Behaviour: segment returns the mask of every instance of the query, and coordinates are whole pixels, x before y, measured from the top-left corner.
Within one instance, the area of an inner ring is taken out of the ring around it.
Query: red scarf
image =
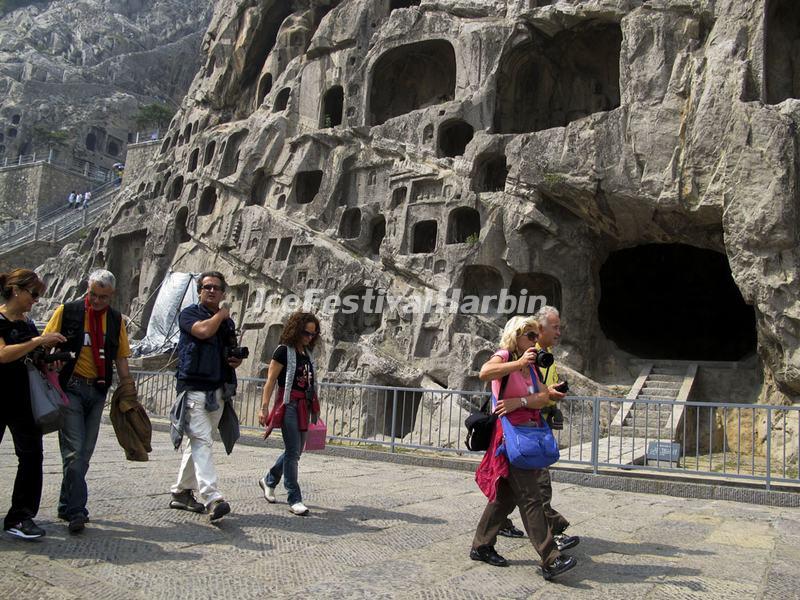
[[[105,384],[106,367],[105,360],[105,342],[102,322],[103,316],[106,312],[108,307],[100,311],[94,310],[91,306],[88,295],[85,298],[85,308],[88,315],[89,333],[91,344],[92,357],[98,373],[98,383]]]

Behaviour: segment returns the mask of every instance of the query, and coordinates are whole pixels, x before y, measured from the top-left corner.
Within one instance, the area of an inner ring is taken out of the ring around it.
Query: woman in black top
[[[46,288],[35,272],[24,269],[17,269],[7,273],[0,273],[0,370],[0,380],[3,384],[5,398],[0,407],[0,442],[4,435],[6,427],[10,428],[18,461],[18,467],[12,497],[12,505],[4,521],[4,530],[14,536],[26,539],[38,538],[45,535],[45,531],[36,525],[33,519],[38,511],[42,490],[42,433],[33,421],[27,371],[24,361],[27,354],[39,346],[50,347],[67,340],[59,333],[39,334],[33,322],[26,316]]]
[[[307,437],[309,421],[316,423],[320,409],[316,391],[316,378],[311,355],[320,332],[319,320],[312,313],[296,312],[291,315],[285,325],[277,348],[269,365],[267,378],[262,397],[262,411],[258,422],[267,428],[266,437],[273,428],[281,427],[285,450],[265,476],[258,481],[268,502],[273,503],[277,500],[274,491],[282,476],[288,495],[289,510],[294,514],[303,516],[308,514],[308,508],[302,503],[302,495],[298,480],[298,462]],[[275,405],[271,413],[269,410],[269,401],[277,384],[278,388]]]

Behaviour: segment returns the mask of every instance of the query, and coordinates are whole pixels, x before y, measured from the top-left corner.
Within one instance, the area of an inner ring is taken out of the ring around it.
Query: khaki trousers
[[[549,469],[543,469],[544,473],[539,479],[539,487],[543,502],[544,511],[553,535],[558,535],[564,532],[570,524],[568,520],[551,506],[552,494],[552,490],[551,479]],[[507,518],[501,527],[502,530],[513,526],[511,519]]]
[[[501,479],[498,485],[498,492],[495,501],[488,503],[478,524],[473,543],[473,548],[495,545],[498,532],[505,524],[510,513],[517,507],[519,510],[522,522],[531,543],[541,558],[543,565],[550,565],[560,554],[553,539],[553,534],[545,513],[543,496],[541,488],[543,479],[550,480],[546,469],[522,470],[509,465],[509,475],[507,479]]]

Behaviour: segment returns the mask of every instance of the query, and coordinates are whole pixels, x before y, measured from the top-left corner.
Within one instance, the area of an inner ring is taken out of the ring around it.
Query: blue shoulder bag
[[[504,441],[498,450],[505,452],[509,461],[514,467],[522,469],[540,469],[548,467],[558,461],[560,457],[558,445],[549,426],[544,421],[542,427],[517,426],[512,425],[508,418],[504,416],[501,418]],[[538,391],[537,378],[531,367],[531,378],[533,383],[534,391]]]

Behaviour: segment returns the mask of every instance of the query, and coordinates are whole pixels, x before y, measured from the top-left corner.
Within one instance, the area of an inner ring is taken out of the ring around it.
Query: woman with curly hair
[[[302,501],[302,496],[298,480],[298,462],[307,437],[309,421],[316,423],[320,410],[316,389],[315,365],[311,355],[320,334],[320,323],[316,316],[307,312],[295,312],[287,319],[280,338],[280,345],[276,348],[268,368],[267,378],[262,397],[262,406],[259,423],[266,427],[265,438],[275,428],[280,428],[285,449],[268,472],[259,482],[265,498],[270,503],[276,503],[275,490],[283,475],[288,497],[289,510],[296,515],[307,515],[309,511]],[[278,387],[274,409],[269,411],[270,399],[277,383]]]

